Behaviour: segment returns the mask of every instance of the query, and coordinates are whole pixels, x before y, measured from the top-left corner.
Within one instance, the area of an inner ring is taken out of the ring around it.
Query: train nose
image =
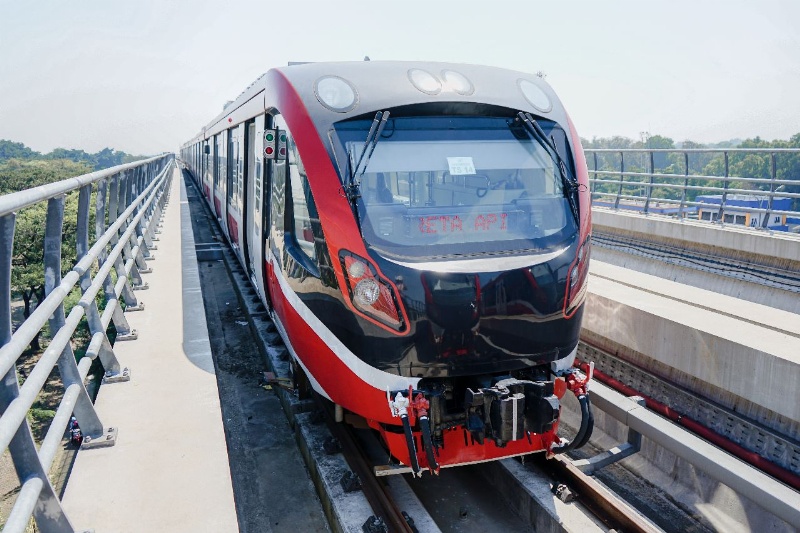
[[[425,299],[426,313],[430,321],[446,331],[468,331],[478,325],[480,301],[480,288],[477,276],[462,274],[427,273],[422,273],[422,282],[425,292]]]

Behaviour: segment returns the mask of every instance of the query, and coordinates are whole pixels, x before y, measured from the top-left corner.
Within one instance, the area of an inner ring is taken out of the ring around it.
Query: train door
[[[210,162],[211,160],[211,145],[209,139],[205,139],[203,143],[203,153],[202,157],[203,161],[202,176],[202,185],[204,197],[206,202],[210,203],[212,202],[211,189],[213,178],[213,173]]]
[[[228,173],[227,154],[227,138],[229,135],[227,131],[222,131],[215,138],[215,170],[214,207],[217,218],[223,232],[227,235],[227,226],[226,222],[227,216],[226,212],[227,180]]]
[[[211,193],[209,200],[212,209],[216,217],[219,218],[219,209],[217,206],[217,193],[219,177],[219,155],[218,151],[219,135],[215,135],[212,140],[212,170]]]
[[[243,130],[243,146],[241,163],[242,167],[242,178],[243,182],[241,186],[242,209],[242,213],[241,217],[243,222],[241,230],[242,254],[242,261],[249,277],[253,280],[253,271],[250,259],[250,241],[251,227],[253,223],[253,199],[254,165],[255,161],[253,151],[254,147],[255,123],[252,118],[242,126]]]
[[[243,125],[228,129],[228,164],[226,204],[227,214],[225,221],[230,240],[241,262],[245,262],[240,250],[241,242],[240,234],[242,223],[242,206],[243,166],[241,150]]]
[[[281,268],[280,261],[284,244],[283,236],[285,232],[285,216],[287,162],[285,159],[277,159],[273,157],[267,163],[269,182],[269,216],[268,237],[265,242],[266,250],[267,296],[279,316],[284,316],[283,303],[278,277],[282,273],[274,271]],[[275,122],[273,117],[267,116],[268,128],[275,128]]]
[[[264,134],[267,127],[272,125],[270,115],[263,115],[256,118],[255,125],[255,135],[253,144],[255,160],[254,201],[254,215],[251,233],[251,259],[254,272],[255,282],[259,289],[259,295],[263,298],[263,302],[268,309],[273,308],[268,291],[268,270],[266,266],[269,262],[270,238],[270,209],[272,181],[271,174],[273,170],[264,157]]]
[[[232,231],[232,214],[234,206],[234,196],[236,189],[235,176],[236,172],[235,147],[235,130],[230,128],[227,133],[226,189],[225,202],[225,216],[223,220],[230,241],[234,248],[238,248],[238,243],[235,237],[235,231]]]
[[[246,181],[244,219],[245,233],[244,231],[245,259],[246,267],[252,283],[258,287],[256,272],[259,268],[258,254],[256,249],[259,245],[261,202],[261,172],[260,165],[261,161],[257,158],[256,147],[257,128],[255,120],[247,122],[245,134],[246,138]]]

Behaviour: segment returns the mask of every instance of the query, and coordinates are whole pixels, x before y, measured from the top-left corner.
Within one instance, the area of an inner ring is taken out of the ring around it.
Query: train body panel
[[[567,387],[585,396],[585,377],[570,370],[578,342],[589,261],[590,212],[586,164],[574,126],[550,87],[535,76],[488,67],[434,63],[369,62],[300,65],[274,69],[261,77],[182,149],[182,155],[295,359],[317,392],[365,419],[380,434],[393,457],[416,470],[469,463],[558,448],[559,400]]]

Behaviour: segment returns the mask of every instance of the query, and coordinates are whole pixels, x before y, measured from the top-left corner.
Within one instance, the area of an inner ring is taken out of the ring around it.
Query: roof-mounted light
[[[318,79],[315,83],[314,92],[316,97],[323,106],[335,112],[347,112],[355,108],[358,102],[358,96],[355,87],[347,81],[337,76],[326,76]]]
[[[518,86],[523,95],[526,99],[533,107],[542,112],[549,112],[552,108],[552,102],[544,90],[534,83],[528,80],[520,79],[518,82]]]
[[[450,89],[461,95],[471,95],[474,91],[474,86],[465,76],[455,71],[449,70],[443,70],[441,74],[444,81],[445,86]]]
[[[440,93],[442,89],[442,83],[433,74],[421,69],[410,69],[408,72],[409,79],[413,86],[422,92],[431,95],[435,95]]]

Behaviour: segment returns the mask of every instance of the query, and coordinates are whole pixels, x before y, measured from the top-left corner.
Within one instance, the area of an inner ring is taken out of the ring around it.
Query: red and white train
[[[181,155],[271,315],[297,366],[317,393],[364,419],[381,437],[392,457],[415,472],[538,452],[558,453],[586,442],[592,429],[585,373],[573,369],[583,311],[590,251],[590,205],[587,169],[577,132],[557,96],[543,78],[493,67],[446,63],[368,61],[300,64],[269,70],[182,147]],[[578,395],[584,415],[579,434],[570,442],[557,436],[561,399],[568,389]]]

